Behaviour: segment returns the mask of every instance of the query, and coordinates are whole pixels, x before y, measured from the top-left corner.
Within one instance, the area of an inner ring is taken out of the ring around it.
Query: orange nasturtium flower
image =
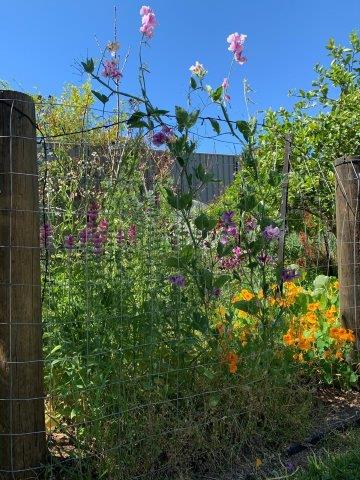
[[[314,340],[312,337],[304,338],[306,337],[301,337],[299,340],[298,345],[301,350],[306,351],[310,350],[311,346],[312,347]]]
[[[340,342],[354,342],[355,340],[355,336],[352,330],[348,330],[342,327],[336,328],[338,327],[334,327],[330,329],[330,337]]]
[[[290,346],[294,344],[295,343],[295,339],[291,331],[290,330],[284,335],[283,336],[283,340],[286,345]]]
[[[315,325],[317,323],[317,319],[316,314],[310,311],[304,317],[305,321],[309,323],[311,325]]]
[[[330,322],[334,322],[336,318],[337,310],[335,306],[336,305],[332,305],[325,313],[325,315],[326,319]]]
[[[336,351],[335,356],[337,360],[343,360],[343,353],[340,351]]]
[[[240,293],[242,297],[242,299],[246,301],[250,301],[254,298],[254,294],[248,290],[247,289],[243,289]]]
[[[226,356],[226,361],[228,362],[229,370],[229,371],[231,374],[235,374],[237,371],[237,367],[239,359],[238,355],[235,352],[231,351]]]
[[[246,289],[242,289],[239,293],[234,295],[232,299],[232,303],[235,303],[242,300],[249,301],[253,299],[255,295],[253,293]]]
[[[319,309],[320,307],[320,302],[315,302],[313,303],[309,303],[307,307],[307,308],[309,312],[313,312]]]

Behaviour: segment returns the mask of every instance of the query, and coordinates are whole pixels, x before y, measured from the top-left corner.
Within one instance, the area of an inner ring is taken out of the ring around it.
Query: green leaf
[[[198,278],[200,282],[200,283],[204,289],[209,290],[213,288],[213,274],[209,269],[203,268],[205,269],[200,269],[198,273]]]
[[[234,302],[234,307],[238,309],[246,312],[250,314],[254,314],[258,313],[259,308],[256,299],[253,299],[249,301],[241,300],[235,303]]]
[[[223,257],[231,253],[233,246],[232,244],[225,244],[227,245],[222,244],[219,240],[217,247],[217,253],[219,257]]]
[[[189,128],[189,129],[196,124],[197,121],[200,113],[200,110],[196,110],[190,114],[188,118],[187,124],[187,128]]]
[[[217,182],[220,180],[215,180],[214,177],[213,173],[206,173],[206,172],[202,164],[199,164],[195,169],[194,167],[195,177],[204,183]]]
[[[250,212],[256,207],[258,203],[255,194],[251,194],[244,196],[240,201],[238,207],[241,212]]]
[[[205,231],[209,231],[214,229],[217,223],[217,220],[212,218],[208,216],[204,213],[202,213],[195,219],[194,223],[196,227],[200,230]]]
[[[181,132],[186,128],[189,116],[188,112],[181,107],[177,106],[176,105],[175,110],[176,118],[178,126],[179,131]]]
[[[87,58],[85,62],[81,62],[81,64],[83,67],[85,72],[90,74],[93,73],[95,67],[94,62],[92,58]]]
[[[132,114],[127,121],[127,125],[131,128],[139,128],[148,127],[148,124],[144,121],[141,119],[147,115],[146,113],[142,112],[139,111]]]
[[[221,130],[220,131],[220,126],[218,121],[212,118],[209,119],[211,124],[214,131],[219,135]]]
[[[200,180],[200,181],[204,181],[206,174],[205,170],[202,164],[199,164],[194,170],[196,178]]]
[[[315,279],[313,283],[314,285],[314,296],[318,296],[323,294],[326,290],[328,285],[331,280],[331,278],[325,275],[320,275],[315,278]]]
[[[216,278],[214,281],[214,287],[220,288],[224,286],[225,284],[231,280],[231,276],[225,274],[217,277]]]
[[[93,95],[101,102],[105,105],[108,101],[109,100],[108,96],[105,95],[97,91],[93,90],[92,91]]]
[[[148,115],[157,116],[166,115],[170,112],[168,110],[158,109],[156,108],[152,109],[150,108],[148,112]]]
[[[274,170],[271,170],[269,173],[269,185],[273,187],[276,187],[280,185],[282,180],[282,175],[278,172]]]
[[[221,99],[223,92],[223,87],[221,86],[216,89],[217,90],[212,91],[211,96],[212,100],[215,102],[219,101]]]
[[[241,120],[242,121],[237,121],[236,124],[237,129],[241,132],[245,140],[248,142],[250,138],[251,132],[251,127],[249,123],[245,121]]]
[[[197,83],[194,77],[191,77],[190,80],[190,85],[192,89],[196,89],[197,87]]]
[[[206,315],[204,315],[197,311],[193,312],[193,316],[192,321],[193,319],[192,325],[194,329],[202,333],[207,333],[209,329],[209,321]]]
[[[349,376],[349,382],[352,384],[356,384],[358,380],[359,376],[353,371],[352,370]]]
[[[165,262],[167,266],[173,268],[177,268],[181,266],[181,260],[179,256],[175,256],[177,257],[168,257]]]
[[[61,349],[61,345],[58,345],[54,347],[51,351],[49,355],[53,355],[55,352]]]
[[[188,192],[180,194],[176,194],[169,189],[166,189],[168,203],[174,208],[180,210],[188,210],[191,208],[193,199],[192,194]]]

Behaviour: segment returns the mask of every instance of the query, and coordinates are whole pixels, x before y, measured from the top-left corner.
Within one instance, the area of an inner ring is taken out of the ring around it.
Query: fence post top
[[[355,156],[348,155],[350,156],[343,156],[335,160],[334,163],[335,168],[341,165],[346,164],[356,163],[360,163],[360,156],[358,155],[353,155]]]
[[[33,99],[30,95],[23,92],[11,90],[0,90],[0,101],[3,100],[3,101],[10,100],[17,100],[29,103],[29,102],[34,103]]]

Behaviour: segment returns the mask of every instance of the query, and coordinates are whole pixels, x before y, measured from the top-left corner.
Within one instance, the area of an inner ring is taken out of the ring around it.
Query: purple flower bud
[[[265,229],[264,228],[263,235],[267,241],[268,239],[269,241],[278,239],[280,235],[280,228],[272,225],[268,225]]]
[[[252,217],[249,217],[245,220],[244,225],[244,229],[247,233],[248,232],[255,230],[257,226],[257,222],[256,218]]]
[[[233,249],[232,248],[232,252],[236,258],[238,258],[242,256],[243,254],[243,252],[239,246],[238,246]]]
[[[108,230],[109,223],[106,219],[102,219],[99,223],[98,228],[99,226],[99,229],[105,232]]]
[[[75,245],[75,238],[72,234],[65,236],[64,241],[64,245],[65,249],[69,251],[73,250],[73,249]]]
[[[100,208],[98,204],[94,202],[92,202],[89,207],[87,214],[87,223],[90,228],[94,227],[94,225],[96,222],[98,215],[99,211],[99,207]]]
[[[47,249],[51,248],[53,246],[52,243],[53,238],[52,236],[53,234],[51,225],[47,223],[44,223],[40,228],[40,243],[41,247],[43,247]]]
[[[221,289],[218,287],[214,287],[212,290],[211,295],[216,298],[219,298],[221,294]]]
[[[107,236],[101,231],[96,231],[93,235],[92,240],[95,247],[99,247],[105,243],[106,243],[107,239]]]
[[[281,277],[284,282],[289,282],[299,277],[301,275],[295,269],[289,268],[285,268],[282,272]]]
[[[221,221],[223,226],[231,227],[235,226],[233,219],[235,212],[231,211],[226,211],[222,213],[221,217]]]
[[[222,245],[226,245],[229,241],[228,237],[224,235],[220,237],[219,241]]]
[[[181,288],[185,286],[185,280],[184,276],[179,274],[180,275],[175,275],[169,276],[169,282],[173,285]]]
[[[272,256],[267,254],[265,251],[261,251],[258,257],[258,260],[261,264],[265,266],[266,265],[273,263],[274,260]]]
[[[152,143],[156,146],[158,147],[170,141],[173,135],[173,133],[172,129],[165,125],[163,125],[161,131],[157,132],[152,135]]]
[[[97,256],[101,255],[103,252],[103,250],[102,245],[97,245],[99,246],[94,245],[93,250],[93,254]]]
[[[232,226],[227,229],[227,233],[229,236],[236,237],[238,236],[238,231],[236,226]]]
[[[84,228],[84,229],[80,231],[79,235],[79,239],[82,244],[86,244],[92,238],[92,234],[90,230],[88,228]]]

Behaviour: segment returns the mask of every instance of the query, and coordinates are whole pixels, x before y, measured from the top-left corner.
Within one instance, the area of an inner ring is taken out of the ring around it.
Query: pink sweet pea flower
[[[230,44],[228,50],[232,52],[234,56],[235,61],[242,65],[243,64],[245,63],[247,59],[243,56],[244,44],[245,41],[248,35],[240,34],[237,32],[228,36],[227,41]]]
[[[142,17],[142,25],[140,29],[140,31],[144,36],[148,38],[152,38],[156,24],[156,18],[155,14],[152,9],[148,6],[142,6],[140,10],[140,14]]]
[[[221,85],[224,90],[228,89],[229,87],[229,81],[227,77],[226,76],[223,80],[222,85]]]
[[[140,15],[142,16],[147,15],[152,12],[152,9],[148,6],[142,6],[140,10]]]
[[[152,143],[156,146],[158,147],[166,143],[170,142],[173,137],[173,130],[166,125],[163,125],[161,131],[157,132],[152,135]]]
[[[103,76],[108,78],[112,78],[115,82],[117,82],[122,78],[122,74],[119,70],[118,67],[118,63],[116,59],[111,59],[113,60],[105,60],[104,63],[104,69],[102,73]]]
[[[229,81],[227,77],[226,76],[223,80],[222,85],[221,85],[223,89],[223,98],[225,102],[230,101],[230,97],[227,92],[227,90],[229,87]]]

